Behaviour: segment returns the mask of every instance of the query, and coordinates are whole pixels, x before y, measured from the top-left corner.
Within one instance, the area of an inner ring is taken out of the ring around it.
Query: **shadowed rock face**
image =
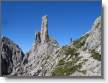
[[[41,43],[41,33],[39,32],[36,33],[36,38],[35,42],[40,43]]]
[[[1,44],[1,49],[2,47],[1,51],[2,49],[1,58],[1,74],[4,75],[8,75],[12,73],[12,71],[19,67],[19,66],[21,63],[23,59],[24,55],[24,54],[18,46],[19,45],[17,45],[11,41],[11,40],[6,37],[2,37]]]

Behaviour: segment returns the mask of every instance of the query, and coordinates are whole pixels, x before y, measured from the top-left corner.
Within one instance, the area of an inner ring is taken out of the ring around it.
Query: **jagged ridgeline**
[[[1,73],[4,77],[4,75],[13,76],[101,76],[101,67],[102,55],[101,50],[102,44],[101,37],[101,33],[103,29],[103,28],[101,25],[101,16],[100,16],[94,21],[90,31],[89,31],[82,36],[78,39],[73,41],[72,43],[61,47],[62,46],[59,46],[58,42],[50,37],[48,33],[48,16],[43,16],[42,18],[41,31],[36,33],[35,36],[35,43],[34,43],[32,48],[28,53],[24,54],[22,50],[19,47],[19,46],[12,42],[9,38],[6,37],[2,37],[1,46],[1,51],[2,49],[1,56]]]

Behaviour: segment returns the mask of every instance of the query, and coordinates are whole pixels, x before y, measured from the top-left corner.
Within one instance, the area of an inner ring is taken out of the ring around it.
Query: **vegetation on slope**
[[[101,54],[100,54],[93,49],[92,51],[91,49],[91,57],[93,57],[93,59],[100,61],[101,61]]]
[[[89,35],[90,34],[85,34],[87,35],[83,36],[79,39],[73,42],[73,45],[77,48],[82,48],[80,47],[84,46],[85,42]]]
[[[82,66],[82,64],[84,64],[86,60],[80,61],[81,58],[83,58],[78,56],[79,54],[77,51],[77,49],[69,47],[63,47],[62,49],[65,53],[66,57],[60,60],[59,61],[57,65],[53,71],[52,74],[52,76],[66,76],[72,74],[77,71],[81,72],[85,74],[87,72],[84,70],[81,71],[80,69]]]

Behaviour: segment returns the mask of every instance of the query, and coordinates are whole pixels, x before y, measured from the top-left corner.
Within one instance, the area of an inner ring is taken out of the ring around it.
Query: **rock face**
[[[2,68],[3,74],[6,72],[6,76],[8,74],[12,75],[21,76],[100,76],[102,75],[101,68],[102,53],[101,52],[102,44],[101,35],[103,28],[101,25],[101,16],[96,19],[93,24],[90,31],[85,34],[78,39],[72,42],[71,44],[63,46],[59,46],[58,42],[50,37],[48,33],[48,18],[47,16],[43,16],[42,19],[41,31],[36,33],[36,37],[35,42],[31,50],[24,56],[24,55],[20,49],[17,46],[9,42],[8,45],[6,40],[5,42],[7,43],[2,43],[2,65],[6,64],[5,68]],[[4,49],[5,47],[5,51]]]
[[[48,29],[48,17],[47,16],[43,16],[42,19],[41,32],[41,42],[44,43],[49,40]]]
[[[101,67],[102,53],[101,48],[102,50],[102,41],[101,37],[102,39],[102,35],[103,27],[100,25],[102,25],[101,22],[102,24],[101,20],[101,16],[99,16],[94,22],[90,31],[86,33],[83,37],[84,39],[84,37],[86,38],[84,42],[82,43],[84,43],[83,46],[79,49],[80,55],[78,55],[83,57],[81,58],[88,60],[84,63],[86,64],[83,64],[81,70],[86,70],[86,74],[81,74],[82,77],[82,75],[85,76],[101,76],[102,71],[101,73]],[[72,74],[76,76],[80,74],[77,72],[76,73]]]
[[[94,49],[100,53],[101,53],[101,43],[102,45],[101,41],[102,39],[101,38],[102,34],[100,33],[102,33],[102,29],[103,29],[101,25],[101,17],[98,17],[93,24],[92,28],[90,34],[89,32],[90,35],[87,40],[86,43],[86,45],[84,45],[88,48],[86,49]]]
[[[1,48],[2,52],[1,53],[1,75],[8,75],[12,73],[14,71],[19,69],[21,65],[22,59],[23,61],[24,54],[20,48],[19,47],[19,46],[14,43],[9,39],[6,37],[2,37],[1,42]]]
[[[86,48],[86,53],[84,53],[88,55],[86,55],[88,58],[88,60],[82,68],[86,68],[87,72],[87,75],[90,76],[101,76],[101,67],[102,53],[102,49],[101,51],[102,47],[102,34],[103,28],[101,20],[101,16],[97,18],[94,22],[92,28],[86,41],[85,44],[84,48]]]

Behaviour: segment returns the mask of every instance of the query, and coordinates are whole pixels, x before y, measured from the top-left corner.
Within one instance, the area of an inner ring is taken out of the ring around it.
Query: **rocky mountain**
[[[20,71],[21,65],[21,63],[23,59],[24,55],[24,54],[20,48],[19,47],[19,46],[14,43],[13,44],[13,40],[12,42],[9,38],[5,37],[2,37],[1,40],[1,54],[0,52],[1,56],[1,75],[4,75],[2,76],[6,75],[10,75],[12,72],[13,71],[17,70],[18,72],[16,73],[20,73],[21,69]]]
[[[101,65],[102,55],[101,50],[102,44],[101,35],[103,27],[101,25],[101,16],[97,18],[96,19],[93,24],[91,28],[91,30],[84,34],[78,39],[74,41],[70,44],[63,46],[59,46],[58,42],[50,37],[48,33],[48,16],[43,16],[42,19],[41,31],[36,33],[35,36],[35,41],[31,50],[24,56],[23,51],[22,53],[21,49],[17,48],[17,46],[12,43],[11,45],[6,43],[3,44],[8,46],[4,48],[8,50],[12,50],[8,52],[3,50],[2,52],[2,57],[7,56],[9,56],[1,59],[5,60],[6,64],[11,64],[8,69],[11,67],[11,72],[7,73],[7,75],[24,76],[101,76]],[[2,49],[3,49],[3,45],[2,44]],[[12,58],[12,57],[14,57],[16,58]],[[9,61],[6,60],[10,59],[9,60]],[[4,53],[6,54],[3,54]],[[9,54],[10,53],[12,54]],[[10,57],[11,56],[11,59]]]
[[[28,62],[24,67],[24,74],[22,75],[27,76],[47,76],[45,75],[49,76],[51,73],[51,69],[55,63],[56,59],[56,55],[57,57],[56,53],[60,47],[59,46],[57,41],[53,39],[50,38],[48,32],[48,18],[47,16],[43,16],[42,19],[41,32],[37,32],[36,35],[36,39],[32,49],[31,50],[29,54],[27,59],[28,61]]]

